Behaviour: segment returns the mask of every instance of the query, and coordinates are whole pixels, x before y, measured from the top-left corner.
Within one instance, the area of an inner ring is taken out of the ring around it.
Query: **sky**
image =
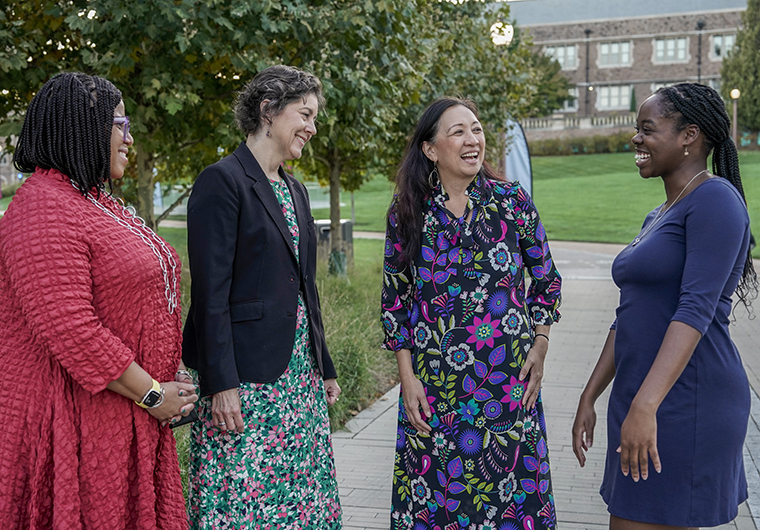
[[[508,0],[512,16],[520,26],[578,21],[589,21],[614,18],[626,18],[720,10],[725,9],[729,10],[747,7],[747,0],[557,0]]]

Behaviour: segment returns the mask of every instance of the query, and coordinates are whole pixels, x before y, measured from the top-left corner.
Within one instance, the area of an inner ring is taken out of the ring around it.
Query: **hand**
[[[534,407],[539,395],[544,371],[544,363],[548,348],[548,342],[540,337],[534,343],[528,354],[525,362],[519,374],[519,380],[523,382],[528,376],[529,380],[522,401],[522,405],[529,410]]]
[[[236,387],[212,395],[212,424],[223,431],[236,431],[240,433],[244,432],[244,423],[241,412],[241,405],[239,395],[239,389]]]
[[[162,426],[175,417],[189,414],[194,408],[194,404],[198,399],[194,385],[186,383],[172,382],[161,383],[161,387],[164,389],[164,401],[159,407],[146,409],[150,414],[162,422]]]
[[[657,428],[656,411],[637,408],[634,401],[621,427],[621,442],[617,450],[620,455],[622,473],[626,476],[630,473],[634,481],[638,483],[639,477],[647,480],[648,474],[649,456],[658,474],[662,469],[657,447]]]
[[[325,390],[326,396],[326,401],[329,406],[334,405],[338,400],[341,393],[341,389],[337,382],[335,378],[331,378],[324,381]]]
[[[572,441],[573,451],[581,467],[585,467],[586,457],[585,453],[592,447],[593,443],[594,430],[597,418],[595,413],[594,404],[581,397],[572,429]]]
[[[414,428],[420,433],[424,433],[429,434],[432,430],[425,420],[432,417],[432,412],[425,393],[423,385],[420,380],[413,376],[402,380],[402,389],[403,401],[407,417]]]

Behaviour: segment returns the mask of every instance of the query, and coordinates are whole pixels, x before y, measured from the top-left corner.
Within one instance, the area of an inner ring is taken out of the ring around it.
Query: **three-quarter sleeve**
[[[393,351],[404,349],[412,349],[413,345],[412,335],[411,312],[413,304],[414,285],[411,266],[401,261],[401,244],[397,231],[397,221],[392,207],[388,217],[384,252],[383,285],[381,300],[382,312],[381,320],[385,337],[382,346],[386,349]]]
[[[520,230],[520,246],[524,265],[531,279],[530,285],[526,294],[526,301],[533,326],[540,325],[550,325],[560,320],[559,308],[561,303],[561,277],[553,261],[546,236],[546,233],[535,206],[529,196],[521,186],[515,184],[514,214]]]
[[[73,198],[61,195],[36,198],[37,202],[23,219],[23,230],[9,231],[1,250],[8,273],[10,285],[22,313],[35,340],[78,384],[91,393],[102,391],[111,382],[118,379],[135,358],[135,354],[110,330],[103,325],[93,304],[93,288],[90,245],[82,225],[82,213],[70,209],[63,201]],[[55,197],[60,199],[62,203],[55,203]]]
[[[696,189],[688,198],[687,211],[684,218],[686,255],[677,309],[671,320],[683,322],[704,334],[715,317],[717,307],[722,297],[728,304],[735,285],[729,279],[732,273],[741,274],[746,257],[749,234],[749,218],[745,205],[736,191],[728,183],[716,182],[708,188]]]

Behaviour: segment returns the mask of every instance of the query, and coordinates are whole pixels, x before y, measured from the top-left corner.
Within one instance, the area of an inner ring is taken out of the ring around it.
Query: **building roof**
[[[678,14],[689,14],[730,10],[743,10],[747,8],[747,0],[577,0],[508,0],[511,14],[519,26],[530,26],[574,22],[584,22],[615,19],[625,19]]]

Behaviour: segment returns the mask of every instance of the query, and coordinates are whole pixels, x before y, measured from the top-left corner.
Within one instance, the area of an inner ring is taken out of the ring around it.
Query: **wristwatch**
[[[154,378],[152,387],[144,396],[141,401],[135,403],[142,408],[155,408],[159,406],[163,403],[165,394],[165,389],[161,387],[159,383]]]

